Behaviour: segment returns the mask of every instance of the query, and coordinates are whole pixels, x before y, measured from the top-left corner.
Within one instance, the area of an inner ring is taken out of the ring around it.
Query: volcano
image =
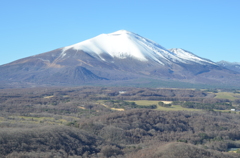
[[[171,49],[169,50],[154,42],[135,33],[124,30],[120,30],[115,32],[107,34],[101,34],[95,37],[76,44],[53,50],[48,52],[25,58],[0,66],[0,80],[2,83],[22,85],[21,84],[34,86],[49,85],[73,85],[98,84],[107,84],[112,82],[121,83],[142,79],[150,81],[152,79],[157,80],[185,82],[195,84],[213,84],[239,85],[238,81],[240,78],[239,72],[233,71],[217,64],[210,60],[198,56],[186,50],[178,48]]]

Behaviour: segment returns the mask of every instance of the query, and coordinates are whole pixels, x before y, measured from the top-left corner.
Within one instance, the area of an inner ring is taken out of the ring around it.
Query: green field
[[[157,109],[155,110],[168,111],[202,111],[202,109],[185,108],[180,105],[173,105],[172,103],[171,107],[163,107],[158,105],[158,102],[164,102],[166,104],[170,104],[173,102],[171,101],[164,101],[158,100],[160,101],[152,100],[126,100],[126,102],[135,102],[137,105],[144,106],[157,105]],[[110,109],[114,109],[109,107],[108,107],[103,103],[107,100],[98,100],[97,103],[99,103],[104,106]],[[219,110],[215,109],[215,111],[228,112],[231,110]],[[225,100],[226,98],[227,97],[229,96],[225,96]],[[121,111],[125,111],[123,110],[118,110]],[[234,113],[238,113],[240,112],[236,112]],[[220,94],[219,97],[221,96]]]
[[[240,94],[236,94],[231,92],[219,92],[214,94],[217,96],[214,98],[223,99],[228,99],[232,101],[236,99],[239,99],[240,98]]]
[[[196,109],[184,108],[179,105],[173,105],[170,107],[163,107],[158,105],[158,101],[159,103],[160,101],[143,100],[133,100],[135,101],[131,100],[126,100],[130,102],[135,102],[137,105],[141,105],[146,106],[155,104],[156,106],[157,104],[157,110],[170,111],[201,111],[200,109]],[[166,102],[164,101],[163,101],[162,102]]]

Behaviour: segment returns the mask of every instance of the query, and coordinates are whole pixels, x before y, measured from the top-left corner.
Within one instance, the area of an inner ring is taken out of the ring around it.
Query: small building
[[[236,111],[236,109],[231,109],[231,111]]]

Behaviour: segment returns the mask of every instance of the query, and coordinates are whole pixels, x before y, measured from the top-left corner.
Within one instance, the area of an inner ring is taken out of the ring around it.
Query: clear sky
[[[240,62],[240,0],[0,0],[0,42],[1,46],[0,53],[0,65],[22,58],[46,52],[58,48],[74,44],[96,36],[102,33],[110,33],[122,29],[130,31],[152,40],[168,49],[173,48],[182,48],[202,57],[215,61],[225,60],[232,62]]]

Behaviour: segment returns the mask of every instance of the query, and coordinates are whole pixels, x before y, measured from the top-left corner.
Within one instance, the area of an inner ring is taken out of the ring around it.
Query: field
[[[140,106],[145,106],[147,107],[153,105],[157,105],[157,108],[154,110],[169,111],[202,111],[202,109],[186,108],[185,108],[180,105],[176,105],[172,104],[172,101],[153,100],[127,100],[125,101],[130,103],[133,102]],[[109,106],[104,103],[105,102],[108,100],[98,100],[97,103],[98,103],[106,108],[110,109],[114,111],[125,111],[125,109],[123,108],[114,108]],[[171,104],[171,106],[169,107],[165,107],[158,105],[158,102],[163,102],[165,104]],[[230,109],[224,110],[213,109],[216,111],[226,112],[230,112]],[[236,112],[234,113],[238,113],[240,112]]]
[[[240,99],[240,94],[237,93],[237,94],[230,92],[219,92],[214,94],[217,96],[214,98],[221,99],[228,99],[232,101],[236,99]]]
[[[181,107],[180,105],[173,105],[170,107],[163,107],[158,105],[158,102],[160,102],[160,101],[154,101],[148,100],[127,100],[130,102],[134,102],[139,105],[146,106],[153,105],[157,105],[157,108],[156,110],[169,111],[202,111],[199,109],[194,109]],[[170,104],[173,102],[169,101],[162,101],[161,102],[164,102],[166,104]]]

